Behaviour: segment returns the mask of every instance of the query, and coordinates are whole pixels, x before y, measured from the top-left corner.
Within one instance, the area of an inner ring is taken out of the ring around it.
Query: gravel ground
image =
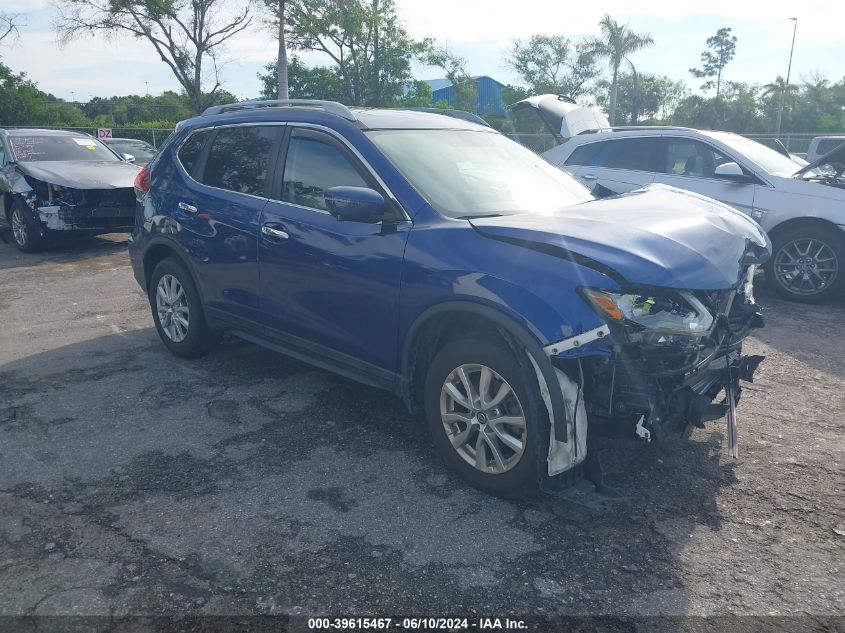
[[[722,421],[668,446],[612,442],[603,455],[609,483],[631,498],[600,509],[552,498],[513,503],[489,497],[457,481],[435,458],[421,421],[409,416],[398,399],[229,337],[215,354],[191,362],[171,357],[158,341],[144,297],[132,278],[122,235],[69,243],[56,252],[34,256],[0,245],[0,615],[251,614],[514,614],[523,616],[582,615],[768,615],[845,616],[845,303],[814,307],[785,303],[759,291],[769,325],[748,342],[749,351],[767,356],[739,409],[740,459],[732,460],[727,452]]]

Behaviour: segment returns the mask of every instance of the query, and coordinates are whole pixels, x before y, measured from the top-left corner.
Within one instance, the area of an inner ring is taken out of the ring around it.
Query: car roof
[[[81,132],[67,130],[32,128],[3,128],[0,132],[8,136],[29,136],[35,134],[42,136],[64,136],[89,137],[91,135]]]
[[[478,131],[492,131],[488,126],[478,124],[466,119],[472,119],[474,115],[453,110],[445,110],[441,113],[408,109],[347,107],[337,102],[313,100],[255,100],[210,107],[201,115],[190,120],[190,127],[207,125],[211,123],[227,123],[233,120],[242,123],[252,120],[263,122],[277,121],[284,122],[319,122],[343,120],[365,130],[394,129],[460,129]]]

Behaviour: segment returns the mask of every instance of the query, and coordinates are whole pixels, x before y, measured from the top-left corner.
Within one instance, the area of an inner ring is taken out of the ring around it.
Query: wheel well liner
[[[786,231],[796,228],[809,225],[829,230],[833,228],[840,236],[840,240],[845,240],[845,235],[840,226],[826,219],[811,217],[801,217],[787,220],[775,226],[768,233],[773,243],[779,235]]]
[[[557,384],[553,366],[543,350],[540,342],[527,327],[512,317],[494,308],[469,301],[448,301],[429,308],[419,316],[408,331],[401,359],[402,395],[410,411],[421,414],[423,403],[424,380],[429,365],[444,341],[470,333],[494,335],[504,341],[514,352],[519,363],[526,362],[521,352],[529,353],[540,369],[547,384]],[[556,420],[559,415],[565,416],[565,407],[562,394],[557,390],[550,390],[555,417],[556,436],[558,428],[563,430],[561,437],[565,437],[566,419]]]
[[[168,257],[173,256],[181,262],[187,269],[192,278],[193,283],[202,297],[201,291],[198,285],[191,265],[186,255],[182,252],[178,246],[167,240],[161,239],[154,241],[148,246],[143,255],[143,267],[145,283],[145,290],[149,291],[149,286],[153,271],[159,262]]]

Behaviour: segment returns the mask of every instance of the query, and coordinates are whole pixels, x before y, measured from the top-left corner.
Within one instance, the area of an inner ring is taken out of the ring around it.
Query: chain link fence
[[[112,127],[112,138],[122,138],[142,140],[149,143],[156,149],[164,142],[169,135],[173,133],[174,128]],[[92,135],[96,138],[98,128],[94,127],[74,127],[52,126],[32,126],[35,129],[50,129],[54,130],[58,129],[81,132]],[[2,126],[7,129],[14,129],[29,128],[30,126]]]

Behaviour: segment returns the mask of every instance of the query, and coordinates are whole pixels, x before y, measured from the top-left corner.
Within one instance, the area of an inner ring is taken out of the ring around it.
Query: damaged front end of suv
[[[550,416],[547,484],[595,454],[594,445],[587,451],[588,435],[638,438],[648,442],[683,433],[706,422],[727,418],[727,443],[733,456],[737,455],[736,406],[741,396],[741,381],[751,381],[763,357],[744,355],[742,345],[750,331],[763,326],[763,317],[753,295],[754,272],[770,257],[771,241],[754,221],[725,205],[692,193],[654,184],[631,193],[570,207],[552,218],[473,219],[474,227],[483,235],[569,261],[602,274],[603,286],[586,281],[576,288],[577,299],[566,304],[571,323],[580,324],[543,348],[555,371],[558,384],[551,384],[537,371]],[[556,412],[552,395],[559,388],[566,406],[562,412]]]

